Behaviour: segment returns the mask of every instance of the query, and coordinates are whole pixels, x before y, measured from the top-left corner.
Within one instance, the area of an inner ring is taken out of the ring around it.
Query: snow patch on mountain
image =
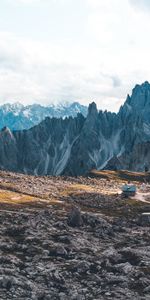
[[[77,102],[71,103],[72,104],[66,103],[60,104],[55,106],[55,105],[44,106],[37,104],[36,104],[25,106],[18,102],[13,104],[9,103],[5,104],[1,106],[0,107],[0,129],[4,127],[5,126],[9,127],[12,130],[17,130],[28,129],[38,124],[47,117],[51,117],[62,118],[64,119],[69,116],[76,117],[78,113],[80,113],[85,116],[87,115],[87,107],[82,105]]]

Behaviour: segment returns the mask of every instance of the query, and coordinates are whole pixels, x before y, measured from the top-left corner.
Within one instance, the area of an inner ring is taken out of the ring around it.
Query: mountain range
[[[72,104],[67,103],[56,105],[43,106],[39,104],[34,104],[26,106],[22,105],[23,104],[16,102],[18,103],[11,103],[13,104],[7,103],[5,104],[0,106],[0,129],[1,129],[5,126],[9,127],[12,130],[19,130],[28,129],[38,124],[47,117],[65,118],[66,117],[70,116],[75,117],[79,112],[86,116],[88,108],[85,106],[77,102],[71,103]]]
[[[150,84],[146,82],[141,85],[136,85],[132,92],[131,96],[128,95],[126,101],[117,114],[105,111],[98,111],[94,102],[89,105],[88,112],[86,117],[79,113],[76,117],[60,118],[50,118],[48,117],[39,124],[27,130],[23,130],[11,131],[8,127],[4,127],[0,132],[0,168],[6,170],[38,175],[73,175],[75,176],[87,174],[92,169],[126,169],[136,171],[143,171],[145,167],[150,168]]]

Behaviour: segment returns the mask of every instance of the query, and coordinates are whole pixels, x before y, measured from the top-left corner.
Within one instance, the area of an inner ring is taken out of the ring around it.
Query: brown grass
[[[110,180],[123,181],[127,181],[144,182],[150,182],[150,173],[140,172],[132,172],[125,170],[116,171],[104,170],[100,171],[96,170],[92,170],[89,175],[92,177],[103,178]]]
[[[72,185],[64,189],[60,194],[60,196],[68,197],[69,196],[78,195],[82,194],[86,192],[86,193],[90,193],[95,192],[95,188],[88,185],[80,184],[72,184]]]
[[[15,204],[23,204],[31,202],[34,202],[35,200],[35,198],[31,196],[29,196],[22,194],[10,191],[2,190],[0,190],[0,203]]]
[[[55,205],[60,203],[62,202],[55,198],[49,198],[43,199],[36,197],[28,195],[15,192],[4,190],[0,190],[0,204],[11,204],[16,205],[20,204],[25,205],[25,204],[36,205],[41,204],[45,205],[46,204],[51,205]]]

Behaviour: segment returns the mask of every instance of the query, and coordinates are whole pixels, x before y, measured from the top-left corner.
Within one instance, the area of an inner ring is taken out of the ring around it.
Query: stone
[[[86,261],[81,261],[83,262],[78,263],[76,268],[78,273],[86,273],[90,268],[91,263],[90,265],[90,263]]]
[[[72,227],[79,227],[83,225],[83,222],[80,209],[78,207],[74,207],[71,211],[68,217],[68,225]]]
[[[56,256],[57,257],[58,256],[63,257],[67,257],[67,253],[68,254],[66,250],[63,246],[59,246],[55,247],[52,247],[49,252],[49,255],[52,256]]]
[[[12,199],[17,196],[17,202],[23,192],[24,200],[27,196],[27,203],[22,203],[21,197],[21,205],[14,205],[6,203],[6,197],[2,204],[4,190],[0,189],[1,202],[0,217],[0,300],[24,299],[49,300],[69,300],[73,299],[90,300],[108,299],[145,300],[149,299],[150,273],[150,232],[147,224],[141,226],[137,221],[137,217],[144,212],[149,211],[149,204],[144,202],[140,203],[130,201],[128,202],[115,192],[118,188],[118,181],[111,179],[75,177],[28,176],[20,174],[8,173],[0,171],[0,185],[7,187],[12,185],[18,191],[15,195],[9,190],[7,196],[12,194]],[[68,225],[68,215],[71,206],[78,207],[82,218],[82,226],[77,222],[74,227]],[[36,188],[33,200],[30,204],[27,193],[31,192],[31,182]],[[149,192],[150,187],[146,185],[146,192]],[[139,189],[141,183],[136,182]],[[69,192],[73,187],[73,195]],[[54,201],[52,194],[57,196]],[[64,191],[69,191],[67,197]],[[74,191],[76,185],[78,192]],[[39,202],[39,198],[44,200]]]
[[[144,212],[146,213],[142,213],[139,219],[139,224],[147,226],[150,226],[150,212]]]
[[[128,262],[124,263],[123,263],[115,265],[115,269],[119,271],[121,274],[123,271],[124,274],[128,274],[133,270],[133,266]]]

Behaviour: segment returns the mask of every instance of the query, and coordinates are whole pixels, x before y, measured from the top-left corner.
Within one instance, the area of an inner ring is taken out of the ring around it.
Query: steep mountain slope
[[[11,131],[6,126],[0,133],[0,168],[20,172],[32,174],[47,174],[58,175],[62,174],[69,175],[83,175],[93,168],[98,169],[108,168],[109,169],[127,169],[139,171],[143,171],[146,165],[150,169],[150,156],[149,152],[150,136],[150,84],[146,81],[143,85],[138,85],[133,89],[132,96],[128,96],[126,102],[120,109],[118,114],[107,112],[98,111],[95,103],[89,104],[88,114],[86,118],[79,113],[76,118],[69,117],[65,119],[47,118],[38,125],[28,130],[18,131]]]
[[[0,165],[2,169],[7,169],[15,171],[23,172],[31,174],[52,174],[56,175],[61,174],[65,166],[70,155],[71,148],[73,144],[79,135],[84,122],[84,118],[82,115],[78,115],[78,117],[73,119],[72,117],[66,118],[65,120],[61,119],[51,118],[53,119],[47,118],[42,122],[38,125],[28,130],[18,131],[11,132],[6,126],[0,133]]]
[[[28,129],[38,124],[48,116],[51,117],[61,118],[70,117],[68,116],[76,117],[78,113],[82,113],[85,117],[87,114],[87,107],[82,105],[77,102],[70,104],[57,105],[57,106],[53,105],[49,106],[42,106],[38,104],[36,104],[25,106],[19,103],[9,104],[5,104],[1,106],[0,107],[0,128],[3,128],[5,126],[9,127],[12,130],[19,130]]]
[[[150,132],[150,83],[146,82],[141,85],[136,85],[132,93],[131,97],[128,95],[127,99],[124,105],[121,107],[117,117],[118,121],[119,127],[121,127],[120,140],[120,144],[125,149],[119,154],[117,154],[117,159],[113,162],[115,155],[108,163],[105,168],[125,169],[143,171],[146,165],[150,170],[150,156],[149,152]]]

